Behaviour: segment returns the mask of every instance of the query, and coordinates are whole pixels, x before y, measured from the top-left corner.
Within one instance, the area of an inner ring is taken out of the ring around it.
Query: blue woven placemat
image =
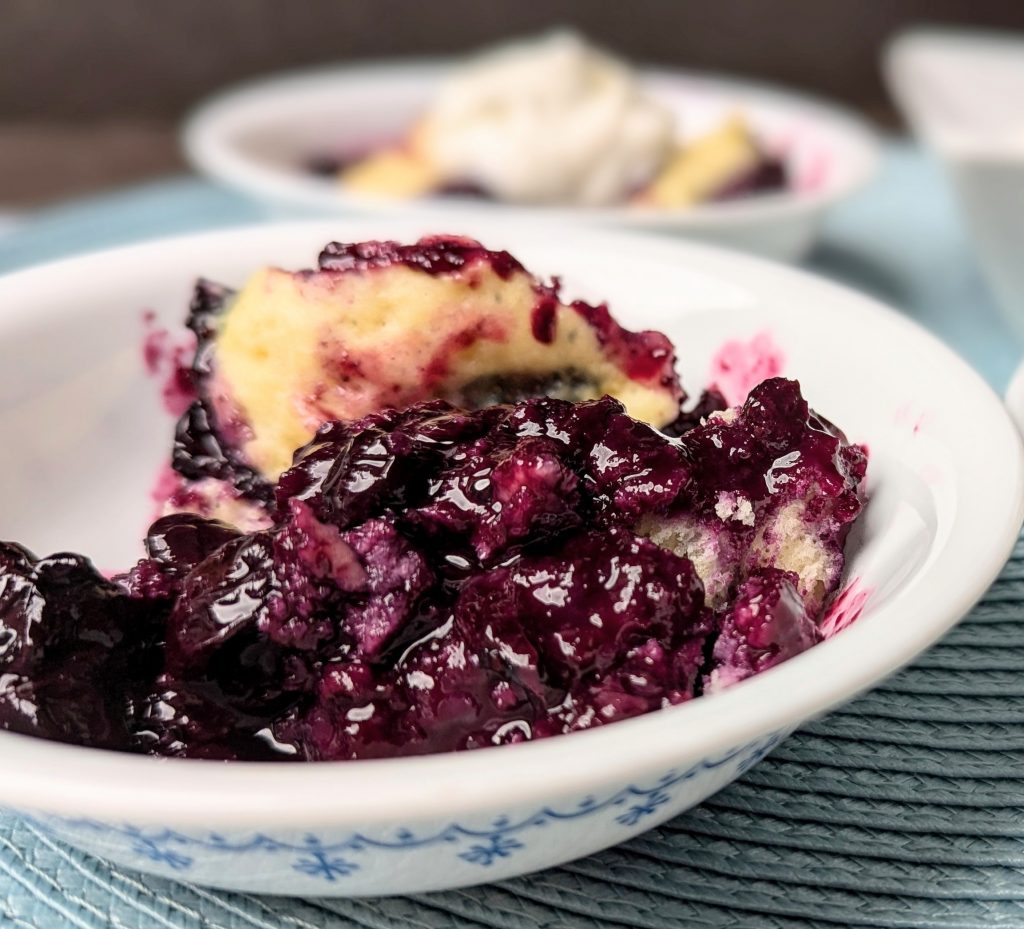
[[[70,851],[16,819],[0,817],[0,925],[20,929],[172,929],[434,929],[623,929],[627,927],[718,929],[818,929],[860,926],[876,929],[983,929],[1024,925],[1024,540],[999,579],[966,621],[912,666],[856,701],[803,729],[745,777],[698,808],[630,843],[559,869],[487,887],[415,897],[378,900],[294,900],[222,893],[140,876]],[[835,215],[810,265],[898,303],[953,344],[1000,389],[1021,353],[982,288],[945,188],[932,167],[909,148],[892,147],[881,181]],[[0,270],[98,245],[258,218],[259,212],[241,199],[184,179],[40,215],[0,243]]]

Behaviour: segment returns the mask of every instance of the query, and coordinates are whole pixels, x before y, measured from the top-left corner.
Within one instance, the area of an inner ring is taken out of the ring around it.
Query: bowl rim
[[[354,210],[386,214],[447,214],[469,218],[494,213],[510,218],[651,228],[709,229],[769,222],[786,216],[820,211],[867,185],[877,173],[882,156],[879,135],[869,122],[851,110],[813,94],[769,83],[703,71],[642,66],[637,68],[642,80],[683,81],[723,94],[740,94],[749,99],[748,110],[762,103],[803,113],[828,126],[844,143],[834,151],[843,158],[846,169],[814,191],[790,191],[679,209],[651,207],[536,207],[494,202],[478,203],[441,197],[400,200],[347,194],[332,181],[266,165],[239,152],[226,136],[225,127],[249,106],[286,105],[290,97],[337,82],[368,82],[384,79],[435,79],[461,59],[447,56],[358,61],[341,65],[322,65],[288,71],[235,84],[204,99],[185,116],[179,141],[189,163],[201,174],[256,197],[319,210]]]
[[[772,733],[782,733],[861,692],[915,657],[965,614],[1004,567],[1024,519],[1024,446],[1001,401],[980,376],[937,338],[883,303],[807,272],[716,247],[609,231],[579,230],[572,247],[591,251],[612,250],[621,264],[630,253],[741,283],[762,296],[784,287],[802,300],[816,301],[816,312],[855,314],[893,335],[914,339],[919,356],[947,370],[977,410],[974,426],[984,425],[984,481],[973,481],[957,504],[953,523],[928,571],[938,578],[956,578],[956,584],[916,583],[872,612],[890,617],[887,649],[878,649],[873,629],[858,624],[786,663],[715,695],[589,731],[492,750],[376,760],[290,765],[153,758],[62,744],[0,731],[0,795],[5,806],[66,816],[202,828],[298,828],[328,824],[403,824],[547,805],[659,775],[686,762],[710,758]],[[227,241],[260,249],[289,235],[330,238],[369,225],[375,234],[384,226],[395,239],[420,234],[423,220],[321,220],[251,225],[149,241],[39,265],[0,278],[0,302],[14,319],[39,311],[32,302],[73,288],[90,275],[111,277],[128,261],[153,269],[170,255],[206,255]],[[483,239],[531,231],[492,220],[472,230]],[[979,458],[977,433],[972,433],[972,456]]]
[[[1012,417],[1024,437],[1024,360],[1022,360],[1013,373],[1004,394],[1004,401]]]

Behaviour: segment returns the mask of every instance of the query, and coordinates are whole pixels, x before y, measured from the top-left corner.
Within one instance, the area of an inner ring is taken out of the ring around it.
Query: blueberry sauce
[[[785,160],[773,155],[764,155],[756,164],[736,175],[716,190],[710,198],[710,202],[723,202],[788,190],[791,186],[790,172]],[[356,165],[365,158],[371,156],[377,149],[370,149],[361,154],[354,154],[346,156],[315,156],[307,159],[303,167],[306,172],[315,177],[331,179],[336,178],[347,169]],[[499,198],[478,183],[456,181],[442,184],[428,193],[434,196],[447,197],[495,203]],[[647,187],[647,183],[640,183],[626,200],[642,196]]]
[[[161,601],[147,602],[130,598],[123,587],[102,577],[86,559],[74,554],[57,554],[40,560],[18,545],[0,543],[0,727],[49,739],[120,750],[133,743],[132,716],[145,699],[161,660],[159,645],[163,625]]]
[[[630,378],[637,380],[649,380],[659,377],[663,386],[670,386],[674,378],[675,357],[674,348],[668,337],[658,331],[648,330],[634,332],[623,329],[613,318],[607,304],[591,305],[577,299],[569,305],[583,317],[594,330],[600,343],[611,352],[612,356]]]
[[[465,181],[444,184],[436,189],[435,193],[440,196],[494,202],[498,199],[493,193],[477,183]]]
[[[524,270],[522,265],[506,251],[490,251],[473,239],[451,236],[424,237],[412,246],[390,241],[374,241],[358,243],[329,243],[319,255],[319,267],[321,271],[358,271],[401,264],[432,275],[438,275],[456,272],[475,262],[487,262],[499,277],[506,280],[515,272]]]
[[[688,407],[681,408],[679,415],[674,421],[663,427],[661,431],[670,437],[678,437],[704,423],[711,414],[725,410],[729,405],[722,393],[715,386],[703,391],[695,403]]]
[[[764,156],[754,166],[736,176],[714,193],[713,201],[722,202],[763,194],[785,191],[791,186],[788,168],[784,160],[771,156]]]
[[[557,317],[559,281],[556,277],[550,287],[537,286],[538,299],[531,313],[531,331],[534,338],[542,344],[551,344],[555,339]]]
[[[710,610],[692,562],[637,534],[638,521],[702,501],[702,487],[766,488],[781,498],[805,493],[810,483],[849,500],[851,519],[864,455],[808,409],[795,382],[778,379],[761,384],[731,423],[715,417],[673,440],[628,417],[611,397],[577,404],[547,397],[467,412],[440,400],[323,426],[273,488],[273,526],[249,533],[190,513],[160,518],[148,531],[145,556],[129,573],[108,581],[76,554],[38,559],[16,545],[0,545],[0,726],[14,731],[104,748],[195,758],[303,760],[357,759],[494,746],[590,728],[689,700],[710,687],[757,673],[813,645],[819,634],[786,573],[767,569],[746,576],[723,609]],[[799,452],[781,477],[777,451]]]
[[[270,484],[248,463],[242,450],[249,429],[240,411],[234,410],[216,376],[216,332],[234,290],[200,279],[191,302],[188,323],[196,338],[196,355],[188,376],[196,397],[177,423],[171,467],[187,481],[210,479],[221,482],[240,498],[264,504],[272,497]],[[503,342],[508,336],[503,318],[468,319],[463,327],[451,332],[422,370],[421,383],[387,398],[388,405],[402,406],[439,396],[458,406],[472,408],[517,401],[530,396],[549,396],[576,401],[602,393],[596,372],[569,368],[542,374],[507,371],[450,388],[446,386],[461,353],[479,341]],[[471,287],[476,277],[473,270],[485,266],[503,280],[527,271],[509,252],[488,249],[474,239],[452,236],[430,236],[411,244],[382,241],[328,244],[319,256],[318,268],[294,272],[303,277],[372,273],[399,265],[427,275],[460,275]],[[618,325],[606,305],[593,306],[577,300],[569,306],[588,323],[606,354],[629,377],[665,391],[680,404],[686,399],[675,370],[675,351],[668,337],[653,331],[632,332]],[[556,340],[559,322],[560,282],[557,276],[548,281],[528,276],[536,300],[530,311],[531,334],[540,344],[550,345]],[[341,383],[373,379],[348,352],[324,364]]]
[[[719,632],[713,648],[713,667],[704,684],[707,691],[715,690],[752,676],[776,665],[816,644],[822,637],[796,590],[796,576],[789,573],[769,568],[754,572],[741,584],[731,605],[718,619]]]
[[[796,381],[775,377],[753,388],[737,417],[713,416],[683,435],[682,442],[690,452],[694,479],[688,484],[685,496],[694,509],[713,512],[723,492],[737,494],[752,502],[772,497],[779,502],[802,499],[813,493],[818,506],[828,505],[832,516],[846,526],[859,514],[862,504],[859,490],[867,469],[867,454],[862,446],[848,443],[840,430],[810,409]]]

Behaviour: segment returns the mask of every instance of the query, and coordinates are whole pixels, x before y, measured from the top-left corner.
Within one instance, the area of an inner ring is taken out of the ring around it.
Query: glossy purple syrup
[[[486,262],[500,278],[507,280],[515,272],[524,270],[522,265],[506,251],[494,251],[486,249],[477,241],[467,238],[448,236],[433,236],[424,238],[410,246],[391,241],[371,241],[359,243],[329,243],[319,255],[319,270],[339,272],[359,271],[399,264],[404,264],[416,270],[436,275],[456,272],[475,262]]]
[[[277,730],[280,738],[302,745],[307,758],[375,757],[462,749],[517,742],[600,725],[692,697],[710,623],[703,607],[702,590],[689,564],[620,528],[569,536],[560,544],[465,580],[452,600],[443,625],[432,630],[393,667],[383,674],[359,657],[328,664],[317,684],[315,699]],[[608,609],[619,602],[630,604],[627,610]],[[601,615],[600,625],[587,619]]]
[[[247,534],[197,516],[171,516],[154,523],[147,540],[148,557],[114,585],[78,561],[59,590],[29,555],[12,548],[3,562],[5,674],[25,677],[7,697],[3,726],[94,745],[203,757],[354,758],[495,744],[596,725],[693,696],[710,621],[690,563],[634,535],[627,525],[637,507],[664,508],[686,480],[686,465],[677,448],[606,399],[585,404],[541,400],[466,414],[440,402],[323,428],[277,485],[278,520],[274,530]],[[97,673],[75,678],[74,696],[103,723],[98,731],[61,718],[62,681],[81,663]],[[14,697],[35,688],[48,695],[55,718],[40,726]],[[128,626],[160,631],[137,661],[138,640],[126,638]],[[136,673],[123,679],[102,670],[131,664],[152,675],[140,692]],[[68,604],[73,596],[83,605],[76,614]],[[93,627],[113,623],[100,637]]]
[[[690,460],[692,479],[674,503],[669,521],[682,520],[689,534],[707,539],[709,566],[703,575],[710,601],[718,605],[732,594],[736,583],[754,569],[783,564],[800,570],[799,590],[809,609],[819,611],[822,601],[838,585],[844,565],[844,546],[849,529],[864,505],[861,490],[867,463],[866,449],[848,443],[840,430],[810,410],[795,381],[775,377],[753,388],[743,406],[712,414],[682,435],[680,442]],[[800,555],[786,555],[786,551],[803,551]]]
[[[752,502],[768,499],[781,503],[812,496],[811,509],[828,506],[833,518],[846,525],[860,512],[862,504],[859,488],[867,470],[867,454],[861,446],[848,444],[842,432],[810,409],[796,381],[773,377],[754,388],[735,418],[712,416],[685,434],[681,441],[690,454],[694,476],[684,495],[690,505],[701,511],[713,510],[723,492],[738,494]]]
[[[161,590],[153,601],[133,600],[122,587],[103,578],[87,560],[74,554],[58,554],[40,560],[18,545],[0,543],[0,728],[67,742],[117,749],[129,748],[134,738],[134,715],[147,695],[161,662],[159,644],[166,607]]]
[[[691,406],[682,409],[677,419],[662,428],[662,432],[672,437],[678,437],[703,423],[713,413],[725,410],[729,405],[720,391],[713,387],[702,392],[696,402]]]
[[[552,278],[550,285],[538,285],[536,288],[538,295],[537,301],[531,312],[531,333],[536,340],[543,344],[550,344],[555,340],[559,300],[560,278]]]
[[[671,341],[662,333],[650,330],[635,332],[625,330],[613,319],[607,304],[591,305],[577,299],[571,303],[572,308],[583,317],[594,330],[601,344],[610,351],[613,358],[631,379],[649,380],[660,376],[663,386],[669,386],[674,379],[675,352]]]
[[[593,727],[692,699],[708,681],[742,679],[813,645],[814,631],[788,576],[767,569],[750,575],[718,614],[709,610],[691,562],[635,534],[637,520],[701,501],[701,482],[748,491],[771,480],[780,500],[806,493],[811,479],[836,499],[863,468],[863,455],[807,409],[795,382],[776,379],[759,386],[731,424],[710,420],[673,441],[631,418],[610,398],[578,404],[546,398],[466,413],[440,401],[323,426],[276,485],[273,528],[249,533],[194,515],[167,516],[153,524],[146,541],[147,557],[121,578],[107,582],[79,555],[38,560],[17,546],[0,546],[0,727],[100,747],[198,758],[312,760],[368,758],[499,745]],[[781,481],[772,455],[799,453]],[[844,467],[855,475],[828,483]]]

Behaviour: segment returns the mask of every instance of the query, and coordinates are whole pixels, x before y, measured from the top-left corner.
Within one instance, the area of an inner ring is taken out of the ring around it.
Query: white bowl
[[[401,136],[429,103],[451,62],[433,60],[389,63],[302,72],[252,83],[222,94],[201,106],[188,120],[183,137],[185,150],[193,165],[204,174],[278,207],[323,213],[401,214],[436,217],[445,215],[466,223],[488,214],[546,223],[553,221],[592,224],[683,235],[728,245],[784,260],[796,260],[809,249],[825,211],[869,181],[877,167],[879,145],[863,121],[837,107],[800,95],[753,83],[675,71],[644,70],[643,78],[649,89],[678,114],[684,137],[707,131],[736,109],[743,111],[770,146],[784,152],[796,180],[792,191],[679,210],[628,208],[535,208],[438,197],[400,201],[349,195],[339,183],[310,175],[302,166],[311,155],[336,153]]]
[[[1005,401],[1011,416],[1017,425],[1023,436],[1024,434],[1024,363],[1022,363],[1013,374],[1005,395]]]
[[[800,723],[862,691],[918,654],[967,612],[1004,564],[1024,516],[1024,471],[1020,439],[998,399],[950,350],[908,320],[865,297],[797,271],[727,252],[650,237],[523,228],[483,220],[461,230],[508,249],[541,274],[561,273],[567,295],[608,299],[625,325],[660,327],[676,340],[687,384],[697,389],[722,341],[768,331],[816,407],[870,447],[870,502],[848,546],[850,601],[864,606],[860,618],[834,639],[721,694],[583,733],[476,752],[380,761],[286,765],[168,760],[103,752],[0,732],[0,796],[4,805],[27,813],[63,840],[128,866],[201,884],[276,894],[335,895],[405,893],[492,881],[558,864],[630,838],[699,802],[744,772]],[[0,281],[0,475],[0,538],[18,539],[40,552],[71,549],[90,553],[103,569],[127,565],[138,556],[153,476],[167,457],[172,425],[141,358],[142,312],[150,309],[164,326],[179,328],[196,274],[237,285],[263,262],[307,267],[326,240],[376,237],[406,240],[439,228],[436,223],[335,220],[261,227],[189,236],[91,255],[19,272]]]
[[[891,89],[916,133],[934,150],[947,170],[965,216],[980,264],[1003,310],[1017,332],[1024,340],[1024,263],[1020,260],[1024,237],[1024,35],[929,28],[913,30],[896,38],[885,51],[885,72]]]

